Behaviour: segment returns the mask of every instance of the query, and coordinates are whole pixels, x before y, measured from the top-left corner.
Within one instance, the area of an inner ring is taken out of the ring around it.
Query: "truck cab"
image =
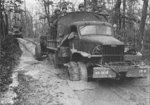
[[[117,61],[121,61],[123,60],[124,48],[124,43],[113,37],[114,34],[112,25],[106,22],[94,21],[83,21],[85,22],[80,22],[72,23],[74,24],[70,27],[72,28],[76,26],[77,30],[75,38],[72,42],[72,50],[76,50],[81,51],[88,54],[85,55],[88,55],[88,58],[97,57],[99,57],[104,56],[103,63],[106,62]],[[113,57],[111,56],[113,53]],[[106,50],[110,49],[109,50],[109,51]]]

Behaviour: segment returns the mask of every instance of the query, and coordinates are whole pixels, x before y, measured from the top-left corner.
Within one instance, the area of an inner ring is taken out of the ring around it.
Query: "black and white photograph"
[[[0,105],[150,105],[150,0],[0,0]]]

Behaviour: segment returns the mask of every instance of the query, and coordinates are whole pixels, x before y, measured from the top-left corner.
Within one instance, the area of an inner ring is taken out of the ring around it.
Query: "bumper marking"
[[[100,67],[96,67],[94,68],[93,69],[93,78],[115,78],[116,77],[116,73],[111,70],[110,68]]]
[[[127,72],[126,77],[147,77],[148,75],[148,69],[146,68],[136,68],[138,69],[131,70]]]

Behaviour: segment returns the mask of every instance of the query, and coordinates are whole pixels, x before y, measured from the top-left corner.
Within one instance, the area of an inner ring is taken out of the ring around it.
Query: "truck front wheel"
[[[86,64],[82,62],[78,62],[78,65],[80,73],[80,79],[84,81],[88,81],[88,76]]]
[[[68,74],[69,80],[74,81],[79,81],[80,79],[80,73],[78,65],[78,63],[72,61],[67,64],[68,68]]]

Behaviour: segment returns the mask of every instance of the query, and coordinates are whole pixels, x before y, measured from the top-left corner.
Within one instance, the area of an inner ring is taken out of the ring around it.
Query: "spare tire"
[[[41,60],[42,56],[41,51],[41,47],[38,43],[38,45],[36,45],[35,50],[35,59],[37,60]]]

